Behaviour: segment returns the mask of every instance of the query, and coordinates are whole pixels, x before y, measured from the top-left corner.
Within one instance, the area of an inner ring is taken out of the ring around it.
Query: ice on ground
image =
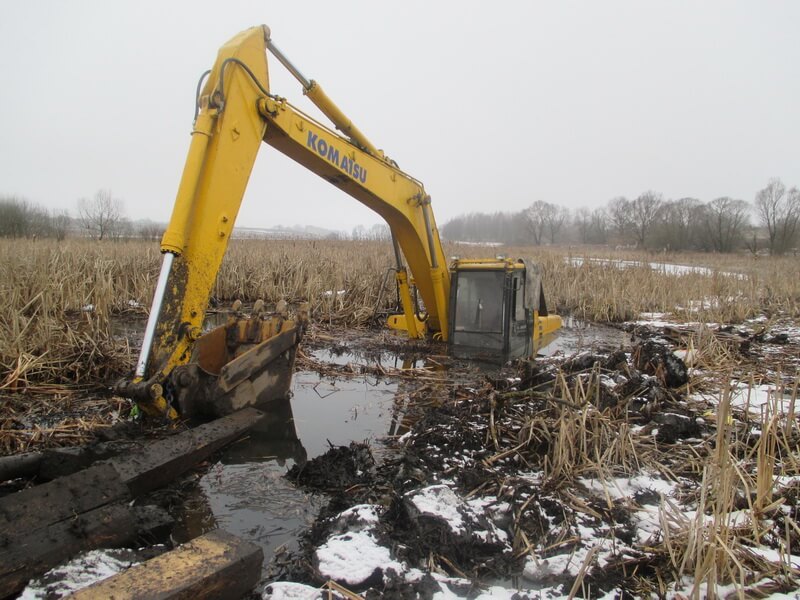
[[[455,534],[462,534],[466,532],[466,528],[463,515],[459,510],[464,504],[454,491],[445,485],[436,485],[411,492],[406,496],[420,514],[435,517],[444,520]]]
[[[639,319],[649,322],[659,321],[666,322],[671,322],[667,319],[673,315],[671,313],[653,312],[643,312],[639,314]]]
[[[673,326],[677,326],[679,324],[675,317],[670,313],[664,313],[644,312],[639,314],[638,320],[632,321],[630,323],[636,326],[649,326],[655,328],[661,328]]]
[[[760,413],[762,406],[769,405],[776,408],[780,412],[784,412],[789,409],[790,397],[784,396],[776,386],[768,384],[753,385],[738,383],[734,383],[731,388],[731,395],[730,399],[731,407],[746,409],[750,412]]]
[[[379,506],[367,504],[360,504],[352,507],[336,516],[334,530],[340,533],[353,532],[358,532],[371,529],[378,525],[381,511]]]
[[[588,560],[590,565],[595,563],[601,568],[605,567],[613,558],[618,557],[622,546],[619,540],[614,540],[612,536],[605,535],[592,528],[579,527],[577,534],[582,540],[581,545],[574,547],[563,553],[536,559],[531,556],[527,556],[523,568],[523,578],[534,583],[546,583],[556,577],[576,577],[580,572],[584,563]]]
[[[749,551],[759,556],[770,563],[778,565],[779,564],[790,566],[794,570],[800,568],[800,556],[791,554],[782,553],[775,549],[760,546],[748,548]]]
[[[678,484],[655,475],[642,473],[633,477],[625,478],[615,478],[604,481],[593,479],[581,479],[580,482],[589,490],[601,498],[613,501],[625,499],[633,500],[637,494],[648,492],[654,493],[667,498],[674,496],[678,488]],[[656,504],[646,504],[631,513],[631,521],[635,526],[636,539],[640,543],[645,543],[656,534],[662,530],[660,502]],[[588,532],[587,541],[597,537],[597,533]]]
[[[262,600],[321,600],[323,597],[323,590],[302,584],[289,582],[279,582],[270,584],[266,587],[262,596]]]
[[[511,589],[500,586],[491,586],[481,589],[476,589],[473,583],[468,580],[445,576],[432,572],[432,576],[441,589],[433,594],[433,600],[464,600],[468,598],[475,600],[515,600],[521,597],[538,598],[567,599],[566,595],[557,592],[552,588],[547,588],[534,590],[522,588]],[[453,590],[470,590],[459,593]]]
[[[314,552],[319,571],[322,576],[348,585],[357,586],[365,582],[379,570],[384,573],[391,570],[400,575],[406,569],[402,564],[392,559],[389,549],[379,545],[373,535],[369,532],[363,531],[336,535],[330,538]]]
[[[612,500],[625,499],[631,499],[638,493],[644,491],[651,491],[666,496],[672,495],[677,488],[677,484],[657,476],[643,473],[632,477],[624,478],[613,478],[608,480],[590,479],[578,479],[586,488]]]
[[[40,578],[32,580],[21,594],[20,600],[38,600],[48,598],[66,596],[97,582],[108,578],[133,566],[138,563],[119,559],[113,555],[113,551],[101,550],[96,550],[80,555],[66,563],[49,571]]]
[[[690,274],[697,274],[707,276],[719,275],[744,279],[746,276],[740,273],[720,271],[707,267],[692,265],[683,265],[671,263],[649,262],[630,260],[595,258],[589,258],[588,261],[591,264],[614,267],[618,269],[637,268],[648,268],[666,275],[679,276]],[[568,260],[572,266],[580,266],[587,262],[583,257],[568,257]]]
[[[768,407],[782,414],[789,412],[792,403],[791,392],[789,388],[781,388],[771,384],[752,384],[735,381],[730,382],[731,389],[730,402],[731,407],[736,409],[745,410],[750,414],[759,415],[764,407]],[[719,391],[711,393],[696,392],[690,396],[690,400],[700,401],[718,405],[724,392]],[[800,409],[800,404],[796,409]]]
[[[484,502],[467,503],[462,499],[449,487],[443,483],[407,493],[406,498],[409,508],[419,516],[427,516],[443,521],[455,536],[463,536],[470,541],[489,544],[505,545],[508,541],[508,536],[506,532],[496,527],[494,523],[488,518],[486,508],[494,499],[488,499]]]

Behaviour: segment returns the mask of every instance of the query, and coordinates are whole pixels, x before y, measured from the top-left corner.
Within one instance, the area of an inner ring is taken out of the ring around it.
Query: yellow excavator
[[[395,273],[403,313],[389,317],[388,327],[405,331],[411,339],[430,336],[447,343],[453,354],[471,357],[490,355],[508,359],[532,355],[543,339],[562,325],[559,316],[547,312],[539,271],[533,263],[515,259],[454,260],[448,269],[431,207],[431,200],[423,185],[372,144],[327,96],[317,82],[306,79],[273,43],[269,27],[259,26],[241,32],[221,48],[213,68],[200,79],[191,143],[169,225],[160,244],[163,260],[135,374],[117,385],[117,392],[134,400],[145,413],[172,417],[205,414],[218,415],[288,394],[296,350],[308,316],[302,310],[292,319],[282,307],[274,314],[267,314],[259,304],[250,318],[235,319],[204,334],[203,323],[212,288],[229,241],[255,158],[263,141],[377,212],[390,225],[396,262]],[[338,133],[270,91],[267,49],[301,84],[305,95],[329,118]],[[424,315],[412,298],[413,285],[423,301]]]

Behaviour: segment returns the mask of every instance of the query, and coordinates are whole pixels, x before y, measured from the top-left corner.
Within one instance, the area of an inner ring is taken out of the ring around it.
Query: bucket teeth
[[[286,301],[282,299],[277,303],[276,308],[276,313],[284,318],[288,317],[288,305]]]

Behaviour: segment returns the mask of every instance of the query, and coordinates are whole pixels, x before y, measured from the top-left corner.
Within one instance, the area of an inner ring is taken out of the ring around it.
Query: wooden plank
[[[110,459],[122,454],[138,450],[141,444],[130,440],[113,440],[76,447],[48,449],[43,452],[43,459],[38,472],[38,478],[42,480],[47,481],[71,474],[87,468],[100,461]]]
[[[36,475],[43,458],[43,452],[30,452],[20,454],[0,457],[0,482],[22,477],[26,477]]]
[[[106,600],[111,597],[117,600],[135,599],[146,600],[191,599],[196,600],[208,598],[221,599],[238,599],[251,590],[259,581],[264,551],[258,546],[219,529],[191,541],[170,552],[166,553],[77,592],[71,596],[71,600]]]
[[[116,501],[129,498],[129,491],[112,465],[108,464],[100,464],[74,474],[0,498],[0,546],[5,546],[13,539],[26,537],[36,530],[55,524],[85,512]]]
[[[0,550],[0,598],[10,597],[22,590],[30,579],[37,576],[69,559],[76,553],[100,547],[113,547],[120,546],[136,538],[137,532],[134,515],[127,505],[116,504],[102,507],[60,522],[15,540]]]
[[[167,538],[174,522],[166,511],[156,506],[144,506],[130,507],[124,503],[105,506],[39,530],[21,539],[16,539],[0,550],[0,599],[21,591],[31,578],[38,576],[69,559],[76,553],[102,547],[115,547],[134,542],[160,543]]]
[[[262,412],[252,408],[246,408],[235,413],[189,430],[174,436],[148,444],[139,451],[124,457],[119,457],[109,461],[120,475],[134,497],[168,484],[181,474],[257,425],[266,415]]]

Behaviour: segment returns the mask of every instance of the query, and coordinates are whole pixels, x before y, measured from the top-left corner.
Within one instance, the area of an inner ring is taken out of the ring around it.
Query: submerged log
[[[74,517],[88,511],[116,501],[128,499],[130,495],[128,489],[113,466],[106,464],[100,464],[68,476],[0,498],[0,546],[6,547],[9,539],[22,539],[35,531]]]
[[[118,457],[64,477],[0,498],[0,599],[16,593],[32,578],[70,558],[75,553],[101,547],[114,547],[134,541],[142,530],[153,533],[162,530],[170,525],[164,514],[121,504],[146,492],[162,487],[262,421],[266,415],[260,411],[250,408],[165,439],[139,446],[124,457]]]
[[[37,530],[26,536],[11,540],[0,551],[0,598],[10,597],[22,590],[29,580],[64,562],[77,553],[98,548],[118,547],[138,540],[162,537],[171,520],[166,512],[156,507],[130,507],[126,504],[115,504],[95,509]]]
[[[0,482],[22,477],[29,477],[37,474],[43,459],[43,453],[39,452],[29,452],[27,453],[0,457]]]
[[[237,412],[165,439],[150,443],[124,457],[119,457],[108,461],[114,467],[134,497],[168,484],[178,476],[257,425],[267,416],[264,412],[251,408],[247,408]]]

